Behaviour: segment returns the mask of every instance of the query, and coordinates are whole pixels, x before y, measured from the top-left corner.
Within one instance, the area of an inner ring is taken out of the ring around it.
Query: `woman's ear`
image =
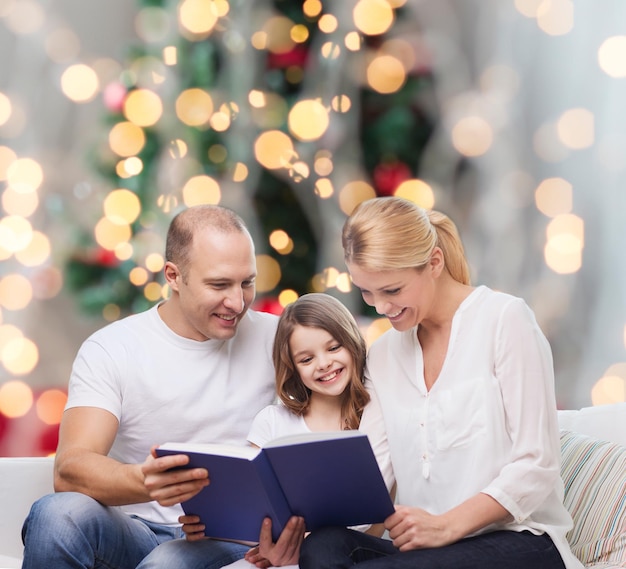
[[[429,261],[429,265],[433,275],[435,278],[439,276],[445,267],[445,262],[443,252],[440,247],[435,247],[432,253]]]

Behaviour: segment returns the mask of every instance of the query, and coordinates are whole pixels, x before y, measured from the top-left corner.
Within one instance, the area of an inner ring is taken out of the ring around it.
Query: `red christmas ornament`
[[[374,182],[377,193],[381,196],[392,196],[399,185],[403,182],[411,178],[411,172],[408,166],[401,162],[398,161],[389,163],[381,163],[374,168],[373,177]]]
[[[284,308],[275,297],[264,297],[257,300],[252,306],[253,310],[279,315],[282,314]]]
[[[103,248],[96,249],[94,256],[94,262],[99,265],[107,267],[114,267],[119,264],[119,260],[116,256],[114,252]]]
[[[267,65],[269,69],[279,68],[282,69],[294,66],[304,67],[308,56],[308,50],[301,46],[295,46],[291,51],[284,53],[269,53],[267,61]]]

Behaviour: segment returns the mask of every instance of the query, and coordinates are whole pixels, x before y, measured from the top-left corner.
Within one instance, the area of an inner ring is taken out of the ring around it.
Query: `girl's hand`
[[[421,509],[397,505],[395,513],[388,517],[384,524],[395,547],[402,551],[407,551],[422,548],[428,548],[445,546],[455,541],[454,537],[442,520],[440,516],[433,515]]]
[[[200,517],[193,515],[181,515],[178,520],[182,524],[182,529],[185,534],[186,541],[198,541],[206,538],[204,533],[205,525],[200,523]]]
[[[271,567],[271,562],[262,556],[259,551],[259,546],[255,546],[248,551],[245,555],[245,560],[259,568],[264,569]]]

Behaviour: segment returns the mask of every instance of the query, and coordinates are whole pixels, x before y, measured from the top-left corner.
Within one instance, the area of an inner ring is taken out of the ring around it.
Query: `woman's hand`
[[[396,512],[388,517],[384,524],[395,547],[402,551],[407,551],[422,548],[440,547],[453,543],[455,539],[452,533],[444,522],[442,517],[431,514],[422,509],[403,506],[396,506]]]
[[[204,539],[206,537],[204,533],[205,525],[201,523],[199,516],[191,515],[181,515],[178,520],[182,525],[182,530],[185,534],[187,541],[196,541]]]

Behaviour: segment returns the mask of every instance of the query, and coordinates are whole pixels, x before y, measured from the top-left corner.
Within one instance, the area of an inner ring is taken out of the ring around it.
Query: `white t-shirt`
[[[453,318],[447,354],[438,379],[428,392],[424,382],[422,353],[415,327],[405,333],[389,329],[370,348],[367,370],[380,404],[367,407],[362,421],[368,423],[370,437],[377,432],[379,447],[385,430],[397,485],[397,503],[422,508],[434,514],[444,513],[479,492],[490,495],[512,514],[514,521],[490,526],[484,530],[504,529],[549,534],[559,550],[568,569],[583,567],[570,552],[565,536],[572,525],[571,517],[563,505],[563,488],[559,470],[560,448],[551,349],[524,300],[480,286],[464,300]]]
[[[272,345],[278,319],[274,315],[248,311],[240,323],[236,335],[230,340],[209,340],[201,342],[181,337],[172,331],[161,319],[156,306],[147,311],[122,319],[97,331],[84,342],[75,359],[69,385],[67,408],[89,406],[107,410],[119,420],[119,430],[109,455],[122,463],[142,463],[148,455],[152,445],[168,442],[194,442],[245,445],[247,433],[256,413],[275,399],[274,371],[271,356]],[[152,502],[121,507],[124,511],[158,523],[176,524],[182,509],[178,506],[166,508]]]
[[[306,423],[303,416],[296,415],[281,403],[270,405],[259,412],[254,419],[247,438],[249,442],[259,447],[263,447],[266,443],[279,437],[311,432]]]

